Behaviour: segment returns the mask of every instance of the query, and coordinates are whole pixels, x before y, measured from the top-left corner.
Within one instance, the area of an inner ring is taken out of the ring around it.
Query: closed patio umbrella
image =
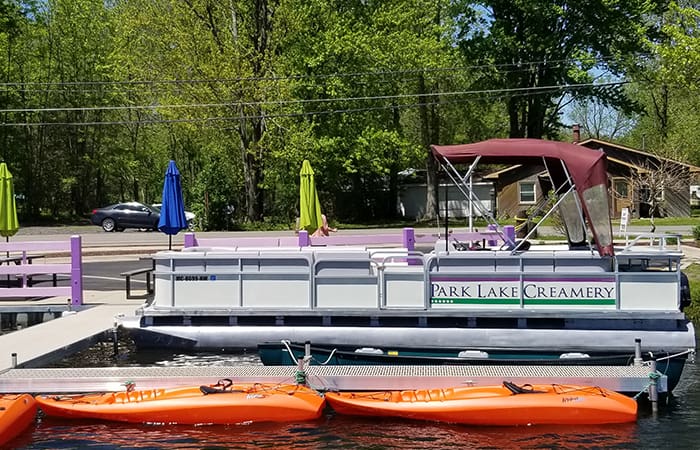
[[[180,231],[188,227],[186,217],[180,179],[180,174],[174,161],[170,160],[168,167],[165,174],[162,197],[162,203],[160,217],[158,224],[158,229],[162,232],[169,235],[169,249],[172,249],[172,235],[176,234]]]
[[[6,165],[3,161],[0,165],[0,235],[4,236],[8,241],[10,236],[16,234],[19,229],[14,191],[13,177]]]
[[[314,176],[314,172],[308,160],[304,160],[302,166],[300,173],[300,208],[299,229],[305,230],[312,235],[322,224],[321,208],[316,188]]]

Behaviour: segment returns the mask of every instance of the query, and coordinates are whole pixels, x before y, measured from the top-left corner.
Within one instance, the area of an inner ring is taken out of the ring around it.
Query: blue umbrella
[[[162,203],[160,217],[158,224],[158,229],[163,232],[169,235],[169,249],[172,249],[172,235],[176,234],[180,231],[188,227],[186,219],[179,172],[174,161],[170,160],[168,167],[165,174],[162,197]]]

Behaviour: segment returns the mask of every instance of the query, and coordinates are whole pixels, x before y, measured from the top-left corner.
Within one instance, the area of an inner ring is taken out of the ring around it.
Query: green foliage
[[[556,136],[562,105],[561,92],[550,87],[568,84],[589,84],[594,80],[591,71],[594,67],[603,68],[619,73],[616,56],[632,57],[644,43],[644,38],[655,31],[655,22],[648,20],[662,9],[664,1],[633,0],[622,2],[598,2],[594,4],[584,1],[552,2],[548,0],[515,1],[509,0],[483,0],[467,6],[472,11],[459,17],[464,21],[457,39],[462,51],[471,58],[487,63],[491,68],[485,71],[481,85],[494,89],[510,89],[513,93],[505,99],[510,120],[509,136],[537,138]],[[574,98],[599,97],[606,103],[629,110],[633,107],[619,87],[582,86],[571,93]],[[524,90],[531,90],[530,94],[524,95]]]
[[[700,225],[696,226],[692,229],[693,238],[697,241],[700,241]]]
[[[692,320],[696,325],[700,325],[700,264],[694,263],[682,271],[687,275],[690,286],[692,304],[690,306],[685,308],[684,312],[688,318]]]
[[[590,69],[599,64],[618,75],[624,70],[651,84],[659,80],[682,86],[668,91],[669,109],[663,127],[651,106],[658,97],[652,89],[578,89],[573,97],[598,96],[603,104],[631,110],[627,96],[647,108],[628,138],[686,151],[688,160],[700,162],[700,132],[694,129],[698,104],[694,81],[697,52],[684,52],[678,43],[696,48],[695,9],[666,8],[664,1],[590,2],[405,0],[368,1],[276,0],[133,0],[118,2],[91,0],[52,0],[41,2],[0,1],[0,39],[3,118],[1,127],[2,157],[14,172],[23,220],[55,216],[85,217],[93,207],[124,200],[160,201],[164,169],[171,158],[181,170],[186,206],[200,216],[203,229],[230,229],[291,224],[298,213],[298,173],[304,158],[317,170],[321,202],[332,220],[369,223],[394,220],[401,170],[428,168],[429,194],[436,176],[429,144],[468,142],[503,136],[554,136],[558,129],[560,92],[504,94],[515,89],[590,82]],[[664,18],[663,39],[650,36]],[[638,58],[645,51],[657,58]]]

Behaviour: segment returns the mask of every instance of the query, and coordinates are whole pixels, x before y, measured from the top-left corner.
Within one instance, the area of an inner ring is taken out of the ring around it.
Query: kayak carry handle
[[[545,391],[539,391],[535,390],[531,384],[526,384],[519,386],[514,383],[508,381],[504,381],[502,385],[516,395],[519,394],[546,393]]]

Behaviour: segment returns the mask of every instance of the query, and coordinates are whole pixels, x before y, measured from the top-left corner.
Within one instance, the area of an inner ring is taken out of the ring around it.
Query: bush
[[[691,320],[696,326],[700,325],[700,287],[693,287],[691,284],[691,297],[692,301],[691,305],[685,308],[684,312],[687,318]]]
[[[695,226],[692,231],[693,236],[696,241],[700,241],[700,225],[696,226]]]
[[[688,276],[690,287],[692,304],[685,308],[684,312],[689,319],[696,325],[700,325],[700,265],[693,263],[682,271]]]

